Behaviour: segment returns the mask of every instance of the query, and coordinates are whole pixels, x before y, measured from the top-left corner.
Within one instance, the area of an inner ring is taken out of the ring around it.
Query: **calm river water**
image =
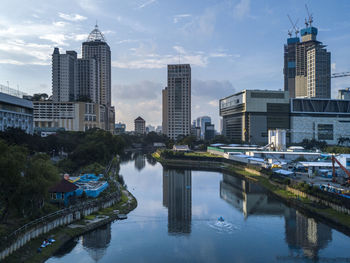
[[[230,175],[214,172],[168,169],[143,155],[134,155],[121,164],[121,172],[129,189],[138,200],[138,207],[128,215],[128,219],[114,222],[82,236],[70,242],[57,254],[48,260],[47,263],[70,262],[78,263],[99,262],[350,262],[350,238],[326,225],[304,215],[298,211],[285,205],[272,197],[261,187]],[[221,216],[225,219],[223,223],[216,220]]]

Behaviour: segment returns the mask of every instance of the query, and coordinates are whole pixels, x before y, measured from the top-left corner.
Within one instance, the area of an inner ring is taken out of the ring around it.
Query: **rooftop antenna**
[[[297,37],[299,32],[299,28],[297,27],[298,19],[294,22],[296,23],[294,23],[289,15],[287,15],[292,26],[294,30],[295,36],[296,37]],[[288,35],[290,35],[290,38],[292,33],[291,30],[288,30]]]
[[[308,16],[308,20],[305,19],[305,25],[307,21],[308,23],[308,24],[311,28],[313,21],[313,17],[311,13],[309,11],[307,4],[305,4],[305,6]]]

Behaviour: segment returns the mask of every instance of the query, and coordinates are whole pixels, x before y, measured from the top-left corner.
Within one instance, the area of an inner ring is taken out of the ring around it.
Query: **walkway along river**
[[[133,155],[131,159],[124,161],[121,165],[121,172],[129,189],[138,200],[138,207],[128,215],[128,219],[112,223],[88,233],[67,244],[60,252],[51,258],[47,262],[176,262],[319,262],[350,262],[350,238],[313,218],[309,217],[277,200],[261,187],[237,177],[223,173],[162,168],[162,165],[142,155]],[[225,219],[223,223],[216,220],[221,216]]]

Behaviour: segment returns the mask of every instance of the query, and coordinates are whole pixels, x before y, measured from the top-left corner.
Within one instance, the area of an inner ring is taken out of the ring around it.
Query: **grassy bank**
[[[159,152],[155,152],[152,156],[162,164],[177,167],[182,167],[194,169],[200,169],[204,170],[209,169],[213,169],[218,171],[230,173],[233,175],[239,175],[243,178],[257,183],[269,191],[274,195],[288,204],[301,210],[310,216],[316,217],[322,221],[331,225],[335,228],[347,234],[350,234],[350,215],[339,212],[333,209],[297,195],[290,191],[288,191],[286,187],[269,179],[269,176],[257,171],[247,169],[245,166],[218,162],[217,159],[211,163],[206,160],[208,156],[198,155],[203,157],[203,161],[199,158],[193,159],[188,154],[187,158],[175,159],[177,158],[170,159],[162,157]]]
[[[101,210],[96,213],[87,216],[80,220],[73,223],[69,226],[62,226],[51,231],[32,240],[2,261],[3,262],[15,263],[22,262],[31,263],[44,262],[63,246],[68,241],[87,232],[117,219],[117,215],[114,211],[119,209],[119,213],[126,214],[128,213],[137,207],[137,200],[131,193],[126,190],[123,190],[121,199],[119,203],[113,206]],[[52,237],[57,241],[47,247],[42,249],[42,253],[38,253],[37,250],[40,246],[45,238]]]

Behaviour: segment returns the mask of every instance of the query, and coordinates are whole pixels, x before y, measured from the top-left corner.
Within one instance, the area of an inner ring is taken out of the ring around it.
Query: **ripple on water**
[[[218,221],[213,221],[215,222],[208,222],[208,226],[216,231],[216,232],[220,233],[231,234],[235,232],[235,231],[240,229],[238,226],[226,221],[222,222]]]

